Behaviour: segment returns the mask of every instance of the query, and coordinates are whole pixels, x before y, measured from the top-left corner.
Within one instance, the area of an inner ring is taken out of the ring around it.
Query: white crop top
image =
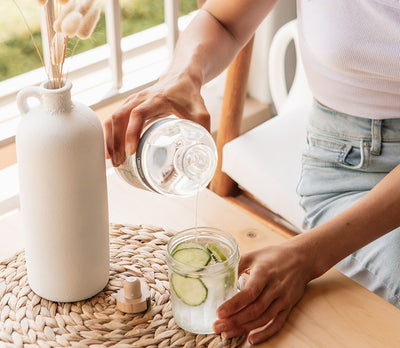
[[[400,0],[297,0],[299,36],[304,67],[310,87],[315,98],[326,106],[351,115],[376,119],[393,118],[400,118]]]

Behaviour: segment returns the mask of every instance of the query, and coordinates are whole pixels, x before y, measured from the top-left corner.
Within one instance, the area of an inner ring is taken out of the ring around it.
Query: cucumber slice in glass
[[[171,278],[171,282],[173,289],[178,297],[186,304],[192,306],[197,306],[202,304],[206,299],[208,294],[208,290],[202,281],[198,278],[190,278],[182,276],[176,273],[172,273]]]
[[[235,274],[235,270],[236,269],[232,268],[230,269],[229,269],[225,277],[224,282],[224,287],[230,289],[228,288],[232,288],[235,284],[236,275]]]
[[[209,251],[211,255],[213,260],[217,263],[223,262],[227,260],[227,258],[223,252],[215,245],[211,243],[210,243],[206,246]],[[235,278],[235,269],[231,268],[233,269],[229,269],[227,275],[225,276],[224,287],[226,288],[230,288],[234,286]]]
[[[227,258],[224,254],[216,245],[209,243],[206,246],[212,257],[216,262],[223,262],[227,260]]]
[[[173,256],[177,251],[181,249],[194,248],[201,249],[207,251],[207,249],[202,245],[199,243],[190,241],[188,242],[182,242],[177,245],[173,250],[171,254]]]
[[[186,265],[193,266],[205,266],[209,263],[211,259],[211,255],[210,254],[207,250],[203,249],[195,248],[184,248],[179,250],[178,250],[173,254],[173,258],[182,263]]]

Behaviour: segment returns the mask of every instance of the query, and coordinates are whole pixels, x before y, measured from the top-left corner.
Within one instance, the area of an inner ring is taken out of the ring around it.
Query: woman
[[[400,13],[400,3],[396,0],[298,0],[298,26],[304,65],[315,102],[311,113],[308,138],[309,146],[303,158],[303,172],[298,188],[305,214],[305,224],[310,230],[279,245],[261,249],[242,255],[238,272],[250,270],[250,277],[244,289],[218,309],[219,320],[214,323],[214,330],[228,338],[248,333],[249,342],[255,344],[267,339],[281,329],[292,309],[301,298],[308,282],[321,275],[334,266],[400,308],[400,229],[400,179]],[[105,124],[107,151],[115,166],[122,164],[125,154],[134,154],[145,121],[152,117],[173,114],[194,120],[209,129],[210,118],[200,94],[201,86],[219,74],[229,63],[250,38],[260,23],[276,4],[278,0],[208,0],[179,39],[174,59],[168,72],[153,86],[127,99]]]

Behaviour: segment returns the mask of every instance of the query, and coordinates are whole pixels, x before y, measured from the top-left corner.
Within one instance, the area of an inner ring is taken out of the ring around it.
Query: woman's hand
[[[175,114],[180,117],[191,119],[209,129],[210,125],[210,117],[207,111],[200,93],[201,86],[222,72],[251,37],[261,21],[272,8],[278,0],[259,1],[247,0],[236,1],[226,0],[209,0],[199,12],[180,36],[175,50],[175,54],[168,72],[154,85],[128,98],[113,114],[104,124],[107,158],[111,158],[114,166],[118,166],[124,162],[126,152],[129,156],[135,152],[145,121],[156,116],[164,116]]]
[[[186,72],[179,75],[175,75],[171,73],[165,75],[154,85],[140,92],[129,97],[113,114],[104,124],[107,158],[111,158],[113,165],[118,166],[124,162],[125,158],[125,153],[131,155],[135,152],[146,120],[155,117],[167,116],[173,114],[183,118],[190,119],[202,125],[208,130],[210,129],[210,116],[205,106],[204,101],[200,93],[201,84],[201,80],[189,75],[190,73]]]
[[[221,333],[228,338],[245,334],[253,330],[262,328],[256,332],[251,332],[248,338],[251,345],[264,341],[279,331],[284,324],[290,312],[303,295],[306,286],[309,281],[322,275],[341,260],[374,240],[400,226],[400,195],[394,194],[400,185],[400,165],[398,165],[369,192],[353,205],[334,217],[308,231],[290,239],[279,245],[269,246],[243,255],[239,264],[239,273],[250,270],[250,276],[243,290],[220,306],[217,311],[219,319],[214,324],[215,333]]]
[[[244,288],[237,294],[218,308],[217,312],[219,319],[214,324],[215,333],[221,333],[225,338],[229,338],[246,334],[255,329],[263,328],[249,335],[248,339],[251,344],[256,344],[264,341],[279,331],[283,326],[292,309],[302,297],[307,283],[312,279],[313,259],[312,255],[305,249],[296,245],[289,240],[279,245],[270,246],[247,253],[242,255],[239,265],[239,274],[249,270],[250,274]]]

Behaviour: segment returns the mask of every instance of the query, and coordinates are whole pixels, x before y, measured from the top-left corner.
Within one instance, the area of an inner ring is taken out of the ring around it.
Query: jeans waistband
[[[326,134],[328,134],[354,140],[364,140],[370,142],[371,146],[371,154],[376,155],[380,155],[382,142],[400,142],[400,119],[372,119],[354,116],[339,112],[324,105],[315,100],[310,116],[309,121],[310,127],[314,128]]]

